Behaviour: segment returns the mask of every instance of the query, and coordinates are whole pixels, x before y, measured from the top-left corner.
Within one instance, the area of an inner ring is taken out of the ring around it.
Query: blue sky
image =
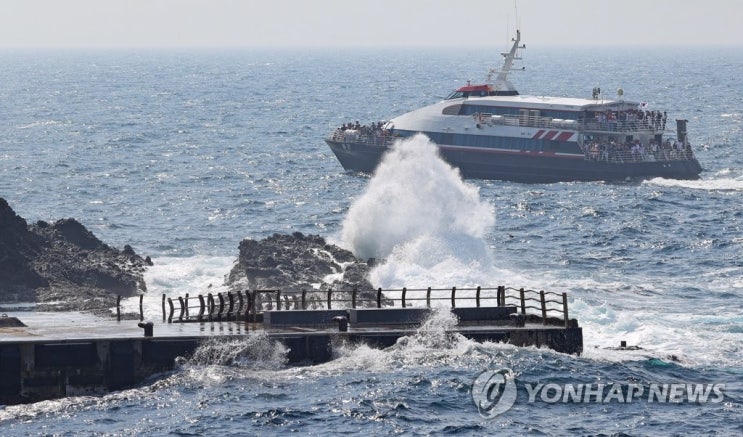
[[[375,0],[371,1],[343,0],[2,0],[0,18],[0,47],[26,48],[83,47],[262,47],[343,46],[359,47],[376,46],[450,46],[503,44],[518,24],[528,45],[544,46],[561,45],[611,46],[616,45],[743,45],[743,0],[524,0]]]

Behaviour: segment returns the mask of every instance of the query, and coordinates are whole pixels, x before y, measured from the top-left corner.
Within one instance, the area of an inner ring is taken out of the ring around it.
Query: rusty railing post
[[[245,314],[245,320],[246,322],[250,321],[250,312],[251,312],[254,305],[254,300],[249,290],[246,290],[245,292],[247,303],[246,301]]]
[[[521,310],[521,314],[524,315],[526,314],[525,292],[525,291],[523,287],[519,290],[520,292]]]
[[[172,319],[174,314],[174,306],[171,298],[166,299],[168,300],[169,308],[170,310],[168,318],[168,323],[172,323]]]
[[[242,313],[242,311],[244,303],[244,299],[241,291],[237,289],[238,306],[237,310],[235,312],[235,320],[237,321],[239,316],[238,315]]]
[[[140,317],[140,321],[142,321],[144,320],[143,313],[143,294],[140,294],[139,297],[139,305]]]
[[[205,301],[203,295],[199,294],[198,296],[199,302],[200,307],[198,317],[198,321],[200,322],[202,321],[206,306]]]
[[[213,315],[215,307],[214,297],[213,297],[212,293],[208,293],[207,298],[207,309],[208,313],[207,313],[209,321],[213,321]]]
[[[222,320],[222,317],[224,309],[224,305],[225,303],[224,298],[221,292],[216,294],[217,295],[219,303],[219,308],[217,316],[217,320],[220,321]]]
[[[564,324],[565,328],[569,328],[569,319],[568,308],[567,293],[563,291],[562,295],[563,301],[563,306]]]
[[[180,308],[179,317],[179,321],[182,322],[185,311],[185,307],[184,300],[181,296],[178,297]]]
[[[547,312],[546,305],[545,294],[543,290],[540,290],[541,309],[542,311],[543,325],[546,325],[547,321]]]
[[[251,312],[251,316],[252,322],[256,322],[257,318],[257,299],[258,295],[256,290],[251,291],[251,304],[250,308]]]

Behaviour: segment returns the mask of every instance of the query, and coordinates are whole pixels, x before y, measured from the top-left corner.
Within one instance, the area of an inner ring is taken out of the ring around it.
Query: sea
[[[151,257],[154,264],[146,273],[145,312],[158,315],[161,294],[174,296],[226,289],[223,280],[237,259],[240,240],[297,232],[316,234],[363,257],[383,259],[371,273],[372,283],[385,288],[513,287],[568,293],[570,313],[583,328],[584,350],[579,357],[541,348],[474,342],[445,332],[454,323],[446,311],[434,313],[426,328],[386,349],[347,345],[331,361],[320,365],[287,366],[285,348],[260,336],[243,341],[211,341],[173,371],[152,378],[134,388],[98,396],[80,396],[0,408],[2,435],[348,435],[604,435],[608,436],[743,435],[743,92],[740,86],[743,52],[739,47],[530,47],[510,78],[522,94],[588,97],[595,86],[612,99],[621,87],[625,98],[688,120],[689,140],[704,170],[700,179],[538,184],[466,180],[440,160],[425,136],[402,143],[375,175],[345,172],[322,140],[345,122],[375,123],[440,100],[467,81],[483,82],[489,68],[500,66],[502,46],[452,48],[391,48],[180,50],[0,50],[0,195],[28,222],[74,217],[111,247],[131,245],[138,254]],[[60,320],[93,316],[73,313],[53,315]],[[515,398],[506,399],[507,386],[515,387]]]

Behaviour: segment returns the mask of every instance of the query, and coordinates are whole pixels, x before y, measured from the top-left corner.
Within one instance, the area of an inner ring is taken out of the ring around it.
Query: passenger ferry
[[[421,133],[438,145],[440,157],[459,169],[463,178],[490,179],[532,183],[547,183],[565,181],[618,181],[659,177],[677,179],[698,179],[702,169],[693,152],[687,136],[687,120],[676,119],[674,132],[665,111],[649,111],[643,103],[623,100],[623,91],[619,89],[615,100],[605,99],[599,88],[593,88],[592,99],[520,95],[507,78],[522,48],[520,31],[517,31],[509,52],[502,53],[504,60],[501,70],[490,70],[487,83],[475,85],[469,83],[453,92],[441,102],[409,112],[387,121],[370,125],[350,124],[334,130],[325,141],[346,170],[373,173],[385,152],[392,148],[395,141]]]

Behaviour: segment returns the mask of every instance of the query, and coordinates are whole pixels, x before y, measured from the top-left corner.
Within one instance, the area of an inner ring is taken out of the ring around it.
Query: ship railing
[[[349,144],[360,144],[383,147],[391,146],[394,141],[395,137],[389,130],[376,130],[369,133],[352,130],[348,130],[336,129],[328,138],[330,141]]]
[[[501,286],[488,288],[479,286],[472,288],[425,288],[375,289],[283,291],[279,289],[250,290],[192,296],[186,295],[173,298],[162,295],[162,318],[169,323],[206,322],[261,322],[263,312],[322,309],[382,308],[439,307],[515,307],[517,313],[522,315],[527,322],[539,322],[545,325],[563,325],[567,328],[570,324],[567,294]]]
[[[618,149],[611,150],[611,149],[594,148],[588,147],[584,154],[585,160],[607,162],[621,164],[627,163],[650,162],[663,162],[691,160],[695,158],[690,146],[684,150],[661,148],[654,151],[647,150],[643,151],[637,151]]]
[[[661,132],[665,131],[665,123],[655,121],[648,119],[643,119],[639,120],[623,121],[618,120],[606,121],[587,121],[581,122],[581,126],[582,130],[590,132],[602,132],[606,133],[617,132],[636,132],[640,131],[649,132]]]

